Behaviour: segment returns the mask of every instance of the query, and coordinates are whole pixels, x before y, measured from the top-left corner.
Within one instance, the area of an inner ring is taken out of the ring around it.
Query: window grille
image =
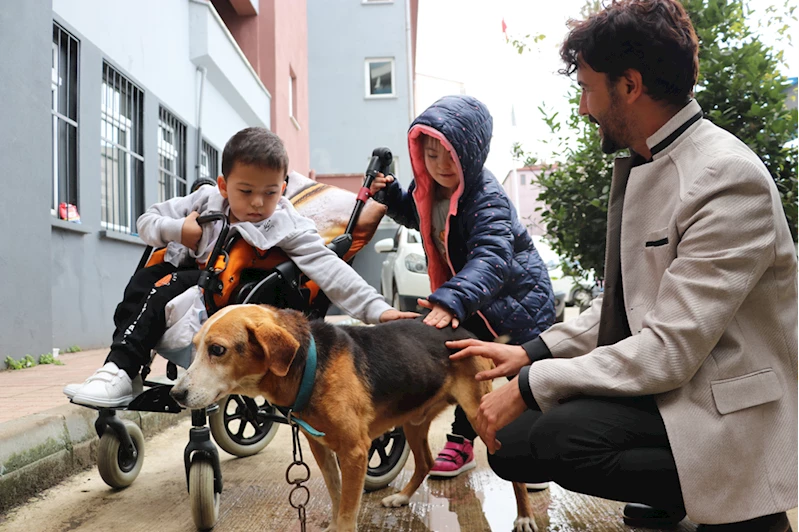
[[[126,233],[136,233],[135,220],[144,212],[144,161],[143,138],[143,91],[107,63],[103,63],[103,74],[101,97],[101,224],[105,229]]]
[[[74,220],[78,215],[78,92],[79,86],[78,79],[79,41],[59,25],[53,23],[53,34],[51,70],[52,156],[52,182],[51,211],[53,215],[63,219]]]
[[[217,149],[204,140],[202,142],[200,168],[200,178],[216,179],[220,175],[219,164],[219,153]]]
[[[161,107],[159,113],[159,131],[158,144],[159,166],[159,203],[172,198],[186,195],[187,191],[186,164],[186,126],[167,110]]]

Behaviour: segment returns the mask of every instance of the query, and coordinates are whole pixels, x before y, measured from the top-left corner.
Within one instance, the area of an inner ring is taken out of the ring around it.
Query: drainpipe
[[[409,109],[409,122],[412,122],[415,117],[414,100],[414,94],[413,75],[414,71],[413,58],[411,23],[411,17],[410,4],[411,0],[405,0],[405,21],[406,47],[408,70]]]
[[[202,114],[203,92],[207,71],[205,67],[201,66],[196,68],[200,75],[199,82],[199,90],[197,110],[197,134],[195,176],[195,181],[200,179],[202,147]],[[216,176],[211,176],[212,178],[216,178]]]

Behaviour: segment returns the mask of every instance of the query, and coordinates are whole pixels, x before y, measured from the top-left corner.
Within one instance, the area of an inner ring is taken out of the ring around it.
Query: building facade
[[[394,173],[406,188],[412,178],[407,142],[407,131],[414,116],[414,62],[418,0],[307,0],[309,84],[309,108],[311,176],[319,181],[355,191],[359,188],[373,149],[382,146],[390,147],[394,156]],[[371,284],[379,289],[381,257],[369,246],[355,258],[354,268]],[[372,241],[393,235],[397,228],[387,219]]]
[[[219,175],[222,149],[230,135],[249,125],[299,132],[294,136],[284,132],[295,160],[303,161],[302,133],[307,136],[304,63],[287,52],[295,42],[284,43],[289,29],[272,30],[272,38],[257,43],[265,56],[273,55],[274,75],[265,67],[258,73],[214,6],[253,4],[250,0],[225,0],[213,4],[206,0],[121,0],[112,7],[102,0],[32,0],[7,3],[0,12],[0,43],[5,51],[0,60],[0,98],[4,103],[0,112],[0,161],[6,172],[0,203],[4,274],[0,282],[6,303],[0,312],[0,354],[17,358],[75,345],[87,348],[110,344],[115,307],[146,246],[136,235],[135,220],[150,204],[186,193],[195,179]],[[279,2],[260,2],[258,13],[247,15],[263,26],[293,19],[304,28],[304,1],[291,2],[288,7]],[[290,62],[298,80],[293,93],[280,69]],[[293,96],[298,126],[286,127],[285,109]]]
[[[542,171],[542,166],[527,166],[510,171],[502,182],[502,186],[515,207],[521,222],[527,228],[529,235],[546,235],[546,228],[541,215],[542,210],[548,207],[537,198],[542,189],[535,178]]]

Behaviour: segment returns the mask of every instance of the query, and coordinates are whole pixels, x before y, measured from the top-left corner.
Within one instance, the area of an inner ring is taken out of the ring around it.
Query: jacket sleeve
[[[408,191],[403,191],[401,186],[396,179],[385,188],[385,197],[381,203],[387,206],[387,215],[400,225],[418,230],[419,228],[419,222],[415,203],[412,194],[414,187],[412,183]]]
[[[529,372],[529,383],[537,402],[544,411],[575,395],[624,396],[654,395],[676,389],[692,379],[716,345],[743,302],[774,259],[776,235],[772,199],[767,175],[750,161],[735,158],[721,167],[707,169],[704,178],[696,181],[687,192],[675,215],[676,229],[681,238],[677,246],[677,255],[664,272],[652,310],[644,316],[640,332],[613,345],[599,347],[582,357],[541,360],[533,364]],[[545,340],[555,354],[557,349],[546,336]]]
[[[137,221],[137,228],[140,238],[147,244],[154,247],[163,247],[172,242],[180,243],[183,223],[186,217],[195,210],[201,213],[201,208],[207,201],[208,191],[211,187],[204,186],[188,196],[173,198],[164,202],[155,204],[139,217]]]
[[[319,285],[332,302],[349,315],[368,323],[379,323],[380,316],[392,307],[386,303],[382,296],[347,264],[331,250],[327,248],[319,234],[312,230],[299,230],[288,236],[280,245],[281,249],[290,257],[303,273]]]
[[[554,325],[540,335],[540,339],[547,345],[552,357],[561,358],[571,358],[584,355],[596,348],[597,344],[603,297],[599,296],[592,303],[591,307],[582,313],[576,318]]]
[[[510,206],[508,199],[501,194],[492,194],[482,199],[483,203],[475,212],[464,212],[464,219],[468,236],[466,244],[467,250],[466,263],[460,271],[435,291],[428,299],[432,302],[450,308],[462,322],[489,302],[494,299],[508,279],[513,257],[513,240]]]

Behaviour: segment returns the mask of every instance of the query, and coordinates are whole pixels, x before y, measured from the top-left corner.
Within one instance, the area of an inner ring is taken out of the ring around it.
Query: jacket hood
[[[425,134],[438,138],[452,154],[461,175],[461,184],[455,195],[461,196],[464,186],[469,187],[478,181],[488,155],[493,126],[492,118],[486,106],[474,97],[462,95],[443,97],[433,104],[417,117],[410,126],[408,138],[410,157],[417,186],[426,192],[432,187],[433,182],[425,167],[423,148],[420,135]]]

